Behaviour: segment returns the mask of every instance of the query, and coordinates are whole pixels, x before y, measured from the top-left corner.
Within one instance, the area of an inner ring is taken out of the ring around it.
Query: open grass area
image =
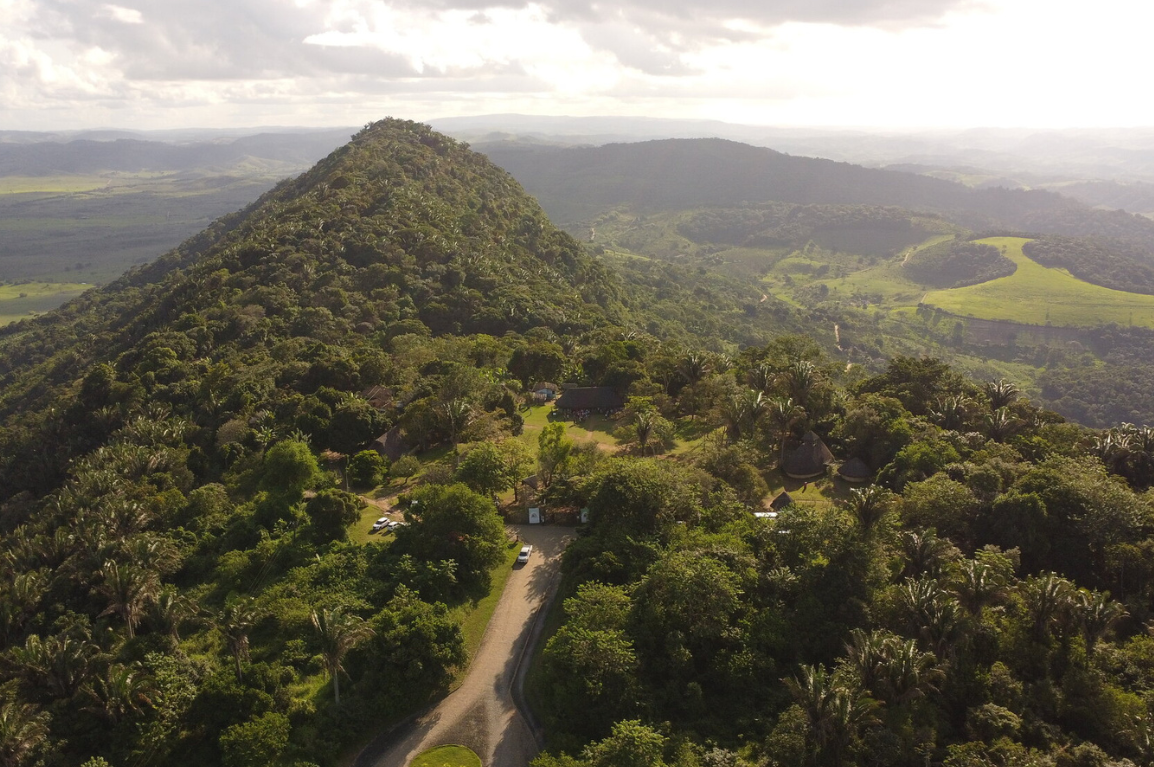
[[[31,283],[0,285],[0,325],[6,324],[52,310],[89,289],[93,285],[80,283],[29,282]]]
[[[14,176],[0,177],[0,194],[61,193],[79,193],[102,189],[107,185],[108,180],[99,176],[72,175],[62,176]]]
[[[767,478],[771,490],[766,499],[767,503],[783,491],[788,492],[796,504],[821,507],[828,507],[848,499],[854,486],[837,477],[831,469],[826,475],[810,480],[799,480],[787,477],[777,471],[771,472]]]
[[[426,751],[414,758],[409,767],[481,767],[482,763],[479,757],[471,750],[463,746],[455,745],[443,745]]]
[[[555,420],[565,425],[568,436],[578,443],[583,443],[591,440],[597,443],[602,449],[616,450],[619,442],[613,433],[617,428],[620,421],[600,415],[591,415],[578,423],[572,420],[553,417],[554,403],[548,403],[544,405],[533,406],[521,411],[523,422],[523,433],[519,438],[535,452],[539,435],[544,426]]]
[[[371,533],[372,526],[376,520],[385,515],[384,510],[378,506],[371,504],[362,507],[360,519],[349,530],[349,541],[362,544],[392,540],[392,534],[383,532]]]
[[[763,289],[778,298],[799,306],[806,305],[814,300],[813,294],[804,299],[796,295],[799,291],[819,289],[827,291],[822,300],[841,301],[856,305],[880,305],[887,308],[917,305],[929,288],[909,278],[902,266],[905,258],[917,251],[949,239],[954,235],[932,235],[919,244],[903,251],[895,257],[882,260],[870,259],[847,253],[833,253],[812,248],[806,255],[798,252],[780,260],[762,280]]]
[[[1154,327],[1154,296],[1137,294],[1100,287],[1075,278],[1066,271],[1044,267],[1025,256],[1021,246],[1029,240],[1022,238],[998,237],[978,241],[1004,249],[1005,255],[1017,264],[1017,271],[1012,275],[976,285],[927,293],[924,302],[956,315],[1037,325],[1092,327],[1110,323]]]

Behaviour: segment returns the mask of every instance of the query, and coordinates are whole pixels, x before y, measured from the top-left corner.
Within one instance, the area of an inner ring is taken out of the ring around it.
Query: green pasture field
[[[31,283],[0,285],[0,325],[6,324],[52,310],[69,300],[76,297],[93,286],[85,283],[67,283],[31,282]]]
[[[103,189],[109,184],[108,179],[98,176],[70,175],[62,176],[48,176],[38,177],[14,176],[0,177],[0,194],[21,194],[44,193],[54,194],[67,193],[80,193]]]
[[[956,315],[981,319],[1009,321],[1023,324],[1080,327],[1091,327],[1114,323],[1124,326],[1133,325],[1154,328],[1154,296],[1131,293],[1097,286],[1077,279],[1064,270],[1044,267],[1025,256],[1021,248],[1028,240],[1023,238],[997,237],[979,241],[1005,250],[1005,254],[1019,266],[1013,275],[966,287],[928,292],[924,299],[925,303]]]
[[[185,172],[113,172],[35,177],[19,176],[0,177],[0,279],[107,283],[131,267],[151,261],[207,227],[216,218],[244,207],[286,174],[286,168],[258,161],[228,169],[203,169]],[[0,315],[24,314],[0,308]]]

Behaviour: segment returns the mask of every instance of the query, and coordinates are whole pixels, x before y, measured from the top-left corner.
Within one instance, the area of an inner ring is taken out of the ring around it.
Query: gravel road
[[[523,541],[535,547],[529,563],[511,574],[474,659],[461,686],[428,712],[366,748],[355,762],[355,767],[407,767],[411,759],[426,749],[443,744],[467,745],[480,756],[485,767],[525,767],[538,751],[536,739],[513,701],[513,683],[519,660],[532,632],[535,617],[557,584],[561,553],[572,534],[572,528],[542,526],[511,526]]]

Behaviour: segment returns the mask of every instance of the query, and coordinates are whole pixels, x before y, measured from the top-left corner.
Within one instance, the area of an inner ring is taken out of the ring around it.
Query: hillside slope
[[[843,162],[796,156],[720,139],[673,139],[638,143],[573,148],[482,145],[477,148],[507,170],[534,195],[554,220],[565,226],[582,224],[597,214],[621,205],[632,205],[643,211],[725,206],[772,201],[806,204],[892,206],[943,213],[958,223],[974,229],[1001,228],[1075,236],[1105,236],[1145,243],[1154,242],[1154,221],[1120,212],[1099,211],[1051,192],[995,189],[974,190],[956,183],[913,174],[867,168]]]

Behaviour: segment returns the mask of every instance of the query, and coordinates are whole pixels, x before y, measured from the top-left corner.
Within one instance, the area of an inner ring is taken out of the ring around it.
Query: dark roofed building
[[[828,465],[833,462],[834,458],[828,448],[813,431],[808,431],[803,438],[801,445],[786,458],[783,470],[787,476],[797,479],[808,479],[824,474]]]
[[[838,475],[847,482],[860,483],[869,481],[872,477],[873,473],[862,459],[857,457],[853,457],[841,465],[838,470]]]
[[[372,443],[371,448],[391,461],[397,461],[407,450],[407,446],[404,441],[400,427],[395,427],[379,437]]]
[[[362,391],[361,396],[369,402],[371,406],[379,410],[389,407],[393,404],[393,394],[392,390],[381,386],[372,386]]]
[[[775,511],[779,511],[784,508],[793,504],[794,501],[788,492],[783,491],[773,499],[770,505],[770,508]]]
[[[566,388],[556,402],[557,410],[611,412],[619,410],[624,407],[624,400],[612,387],[577,387],[575,388]]]

